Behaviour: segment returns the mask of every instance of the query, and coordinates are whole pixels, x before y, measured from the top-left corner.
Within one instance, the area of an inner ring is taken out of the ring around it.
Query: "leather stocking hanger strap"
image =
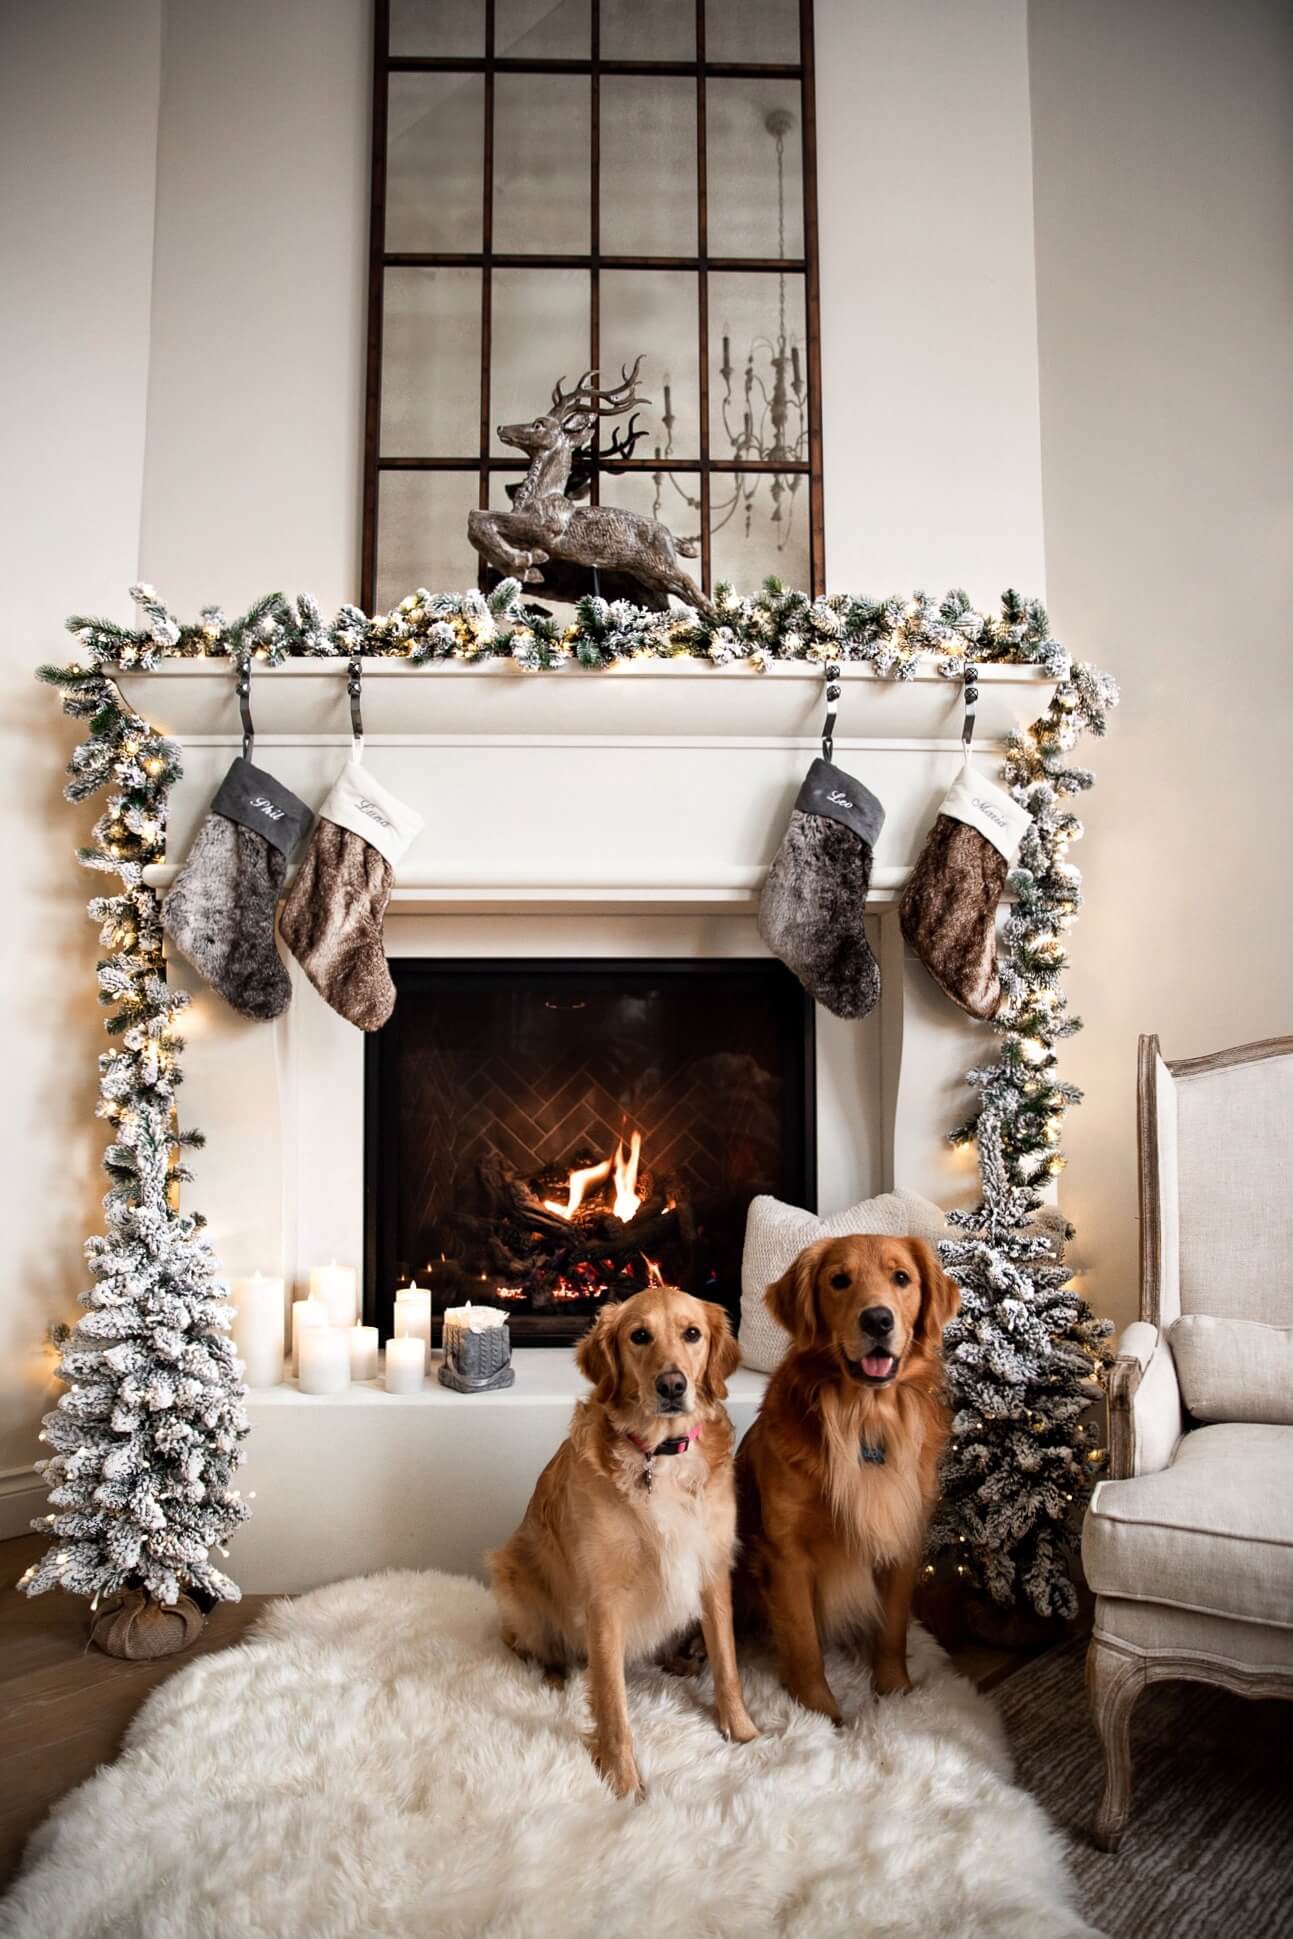
[[[347,685],[354,759],[359,760],[362,755],[364,735],[362,715],[362,662],[359,654],[353,654],[349,657],[347,672]]]
[[[824,668],[826,683],[826,710],[822,734],[822,758],[829,762],[833,761],[833,746],[835,725],[841,693],[842,665],[833,661]],[[967,660],[964,671],[964,712],[961,741],[967,759],[969,754],[974,732],[979,693],[977,665]]]
[[[975,725],[978,694],[978,670],[975,664],[967,660],[964,671],[964,715],[961,739],[965,757],[968,761]]]
[[[359,654],[351,654],[347,664],[347,688],[354,757],[357,761],[362,755],[364,733],[362,714],[362,662]],[[251,760],[254,745],[255,733],[250,704],[252,657],[245,652],[236,661],[237,689],[243,737],[242,754],[245,760]]]
[[[237,664],[237,692],[239,704],[243,737],[242,756],[244,760],[250,760],[254,746],[255,732],[250,706],[251,668],[251,654],[242,654]]]
[[[841,692],[842,665],[837,662],[827,663],[824,670],[826,683],[826,713],[823,725],[822,740],[822,758],[829,763],[833,760],[833,744],[835,723]]]

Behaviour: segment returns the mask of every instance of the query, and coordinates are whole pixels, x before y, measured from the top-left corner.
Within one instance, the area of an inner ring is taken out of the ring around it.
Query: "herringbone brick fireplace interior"
[[[374,1318],[383,1324],[400,1284],[431,1284],[434,1316],[467,1297],[509,1304],[514,1338],[522,1344],[558,1343],[578,1335],[599,1303],[642,1286],[653,1272],[737,1310],[740,1248],[748,1199],[761,1191],[809,1204],[813,1181],[812,1014],[799,985],[781,965],[760,960],[577,962],[546,960],[465,965],[403,960],[392,963],[399,994],[394,1018],[370,1044],[366,1081],[368,1283]]]

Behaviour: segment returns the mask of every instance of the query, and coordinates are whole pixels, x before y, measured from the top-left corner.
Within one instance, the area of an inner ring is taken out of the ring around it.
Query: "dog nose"
[[[885,1340],[891,1335],[894,1327],[894,1316],[892,1310],[884,1306],[874,1306],[865,1310],[860,1316],[860,1325],[863,1330],[878,1339]]]
[[[674,1405],[680,1405],[685,1400],[687,1385],[687,1377],[682,1371],[675,1369],[666,1369],[657,1376],[655,1385],[658,1396],[663,1400]]]

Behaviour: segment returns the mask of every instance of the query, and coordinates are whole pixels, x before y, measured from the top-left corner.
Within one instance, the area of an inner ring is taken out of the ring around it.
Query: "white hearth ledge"
[[[329,1581],[391,1567],[434,1568],[483,1576],[483,1553],[505,1540],[522,1516],[536,1478],[564,1439],[574,1403],[591,1392],[567,1348],[520,1348],[512,1355],[518,1378],[511,1390],[466,1396],[440,1386],[433,1370],[418,1394],[389,1396],[378,1382],[356,1383],[336,1396],[303,1395],[295,1381],[247,1393],[251,1430],[237,1484],[251,1501],[252,1519],[233,1537],[229,1569],[248,1593],[298,1593]],[[741,1368],[729,1381],[728,1411],[739,1437],[749,1428],[766,1385],[766,1376]]]

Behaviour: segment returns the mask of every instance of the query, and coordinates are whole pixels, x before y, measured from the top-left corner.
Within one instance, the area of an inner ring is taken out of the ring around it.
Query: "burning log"
[[[662,1252],[690,1254],[695,1232],[691,1211],[670,1178],[655,1179],[639,1170],[640,1139],[635,1134],[626,1148],[622,1143],[613,1159],[578,1162],[567,1171],[523,1177],[495,1152],[481,1162],[480,1175],[490,1210],[484,1217],[468,1216],[460,1222],[497,1277],[523,1287],[533,1310],[551,1310],[557,1303],[579,1301],[591,1304],[644,1283],[644,1260]]]

